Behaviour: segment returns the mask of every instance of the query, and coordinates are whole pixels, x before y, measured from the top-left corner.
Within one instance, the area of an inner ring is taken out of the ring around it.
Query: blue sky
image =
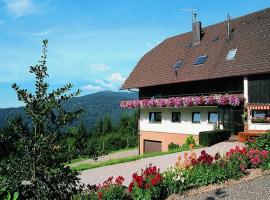
[[[103,90],[112,90],[117,91],[123,82],[143,55],[166,38],[191,30],[191,14],[180,10],[190,8],[198,9],[198,18],[205,26],[225,20],[228,13],[234,18],[243,15],[262,9],[270,7],[270,0],[150,0],[41,0],[0,0],[0,108],[15,107],[22,105],[17,99],[16,93],[11,88],[11,84],[15,82],[24,88],[33,89],[34,77],[29,74],[29,66],[37,63],[41,54],[41,41],[46,38],[49,40],[48,57],[48,71],[50,75],[48,80],[52,89],[59,87],[69,82],[74,83],[74,89],[81,89],[83,95]]]

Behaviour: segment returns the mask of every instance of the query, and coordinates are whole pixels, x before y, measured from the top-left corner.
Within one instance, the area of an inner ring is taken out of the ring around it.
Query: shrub
[[[189,187],[198,187],[216,183],[221,183],[229,179],[238,179],[244,175],[244,174],[240,169],[238,160],[225,160],[221,159],[211,164],[197,164],[195,165],[191,168],[187,169],[189,173],[189,177],[188,179],[189,183]]]
[[[185,143],[181,146],[184,148],[190,148],[190,146],[195,146],[196,143],[195,140],[192,135],[190,135],[185,139]]]
[[[262,135],[254,139],[251,139],[247,142],[246,143],[247,148],[257,149],[261,150],[265,150],[270,151],[270,132],[268,133],[262,134]]]
[[[213,131],[208,131],[200,132],[199,135],[199,144],[203,146],[210,146],[215,144],[226,140],[230,138],[231,134],[232,133],[228,130],[211,130]]]
[[[168,146],[168,149],[171,150],[179,149],[180,148],[179,144],[170,143]]]
[[[123,184],[124,179],[122,176],[118,176],[115,180],[116,181],[113,181],[113,177],[109,177],[106,181],[104,181],[102,185],[98,185],[95,192],[90,195],[92,197],[89,199],[98,200],[109,200],[124,199],[125,193],[124,194],[125,188],[122,184]]]
[[[162,176],[163,178],[163,187],[166,192],[167,196],[168,196],[175,193],[181,193],[186,189],[187,185],[187,180],[185,171],[177,167],[170,166],[163,174]]]
[[[135,172],[132,176],[133,179],[129,185],[129,189],[128,187],[129,192],[131,192],[133,199],[140,200],[147,200],[162,199],[162,177],[155,165],[153,168],[150,164],[150,166],[143,170],[143,168],[140,175],[136,174]]]

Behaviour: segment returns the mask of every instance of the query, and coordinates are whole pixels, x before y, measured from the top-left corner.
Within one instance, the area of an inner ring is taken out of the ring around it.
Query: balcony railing
[[[243,104],[245,100],[243,94],[214,94],[207,96],[203,95],[199,96],[190,96],[180,97],[158,98],[144,99],[128,100],[124,100],[120,102],[120,107],[123,108],[153,108],[158,107],[156,108],[169,107],[180,107],[201,106],[239,106]]]

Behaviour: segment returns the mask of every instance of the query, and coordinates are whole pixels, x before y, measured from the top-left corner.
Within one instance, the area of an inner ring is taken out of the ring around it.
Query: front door
[[[232,134],[237,134],[242,131],[243,131],[244,127],[243,126],[242,116],[244,111],[242,107],[221,107],[219,108],[220,110],[221,124],[223,124],[224,129],[226,129],[230,130]]]

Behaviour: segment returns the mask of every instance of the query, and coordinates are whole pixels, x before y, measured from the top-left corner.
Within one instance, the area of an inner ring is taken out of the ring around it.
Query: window
[[[172,112],[172,122],[181,122],[181,112]]]
[[[182,59],[178,59],[176,63],[173,65],[173,69],[178,69],[182,66],[183,62],[183,60]]]
[[[253,110],[252,113],[252,117],[259,118],[265,118],[270,117],[270,111],[268,110]]]
[[[192,123],[200,123],[201,119],[201,117],[200,112],[192,112]]]
[[[161,122],[162,117],[161,112],[149,112],[149,121],[150,123]]]
[[[218,120],[218,116],[217,112],[208,112],[208,122],[211,123],[216,123]]]
[[[238,49],[233,49],[229,50],[229,51],[226,57],[226,60],[234,60],[237,50]]]
[[[252,113],[252,120],[251,118],[252,123],[270,123],[270,110],[253,110]]]
[[[204,64],[207,58],[207,55],[202,55],[204,56],[198,56],[194,64],[195,65]]]

